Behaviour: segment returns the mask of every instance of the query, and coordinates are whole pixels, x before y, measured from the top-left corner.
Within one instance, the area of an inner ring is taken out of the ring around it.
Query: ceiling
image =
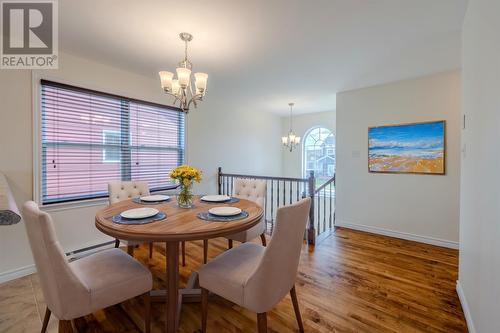
[[[461,28],[468,0],[251,0],[147,1],[127,0],[60,0],[59,4],[60,30],[60,47],[63,51],[130,70],[156,79],[158,70],[173,70],[183,56],[183,45],[178,36],[179,32],[186,31],[195,35],[190,45],[190,57],[195,70],[209,73],[209,83],[206,99],[222,99],[228,108],[244,106],[250,110],[262,110],[287,115],[289,101],[296,101],[295,113],[317,112],[335,109],[335,96],[337,92],[460,68]]]

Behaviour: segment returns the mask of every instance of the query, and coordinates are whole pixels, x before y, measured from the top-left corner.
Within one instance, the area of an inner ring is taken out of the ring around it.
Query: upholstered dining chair
[[[41,333],[45,332],[52,312],[59,320],[59,332],[72,332],[75,328],[74,319],[93,313],[97,310],[111,306],[140,295],[144,295],[145,303],[145,331],[150,332],[150,298],[149,293],[152,288],[152,274],[136,260],[119,249],[108,249],[69,263],[58,241],[50,215],[40,210],[35,202],[29,201],[24,204],[22,212],[31,248],[45,301],[47,305]]]
[[[266,181],[253,179],[238,178],[234,180],[234,187],[233,196],[237,198],[250,200],[256,203],[264,209],[267,191],[267,186]],[[265,216],[263,216],[260,222],[252,228],[238,233],[227,236],[228,242],[228,247],[231,248],[234,240],[244,243],[260,236],[262,245],[266,246],[265,230],[266,232]]]
[[[261,207],[264,208],[267,191],[267,185],[265,181],[252,179],[240,178],[234,179],[234,186],[233,197],[250,200],[256,203]],[[244,243],[260,236],[262,244],[266,246],[265,230],[266,232],[265,216],[263,216],[260,222],[252,228],[238,233],[227,236],[229,249],[233,248],[233,240],[235,240]],[[208,240],[203,240],[204,254],[204,264],[207,264],[208,250]]]
[[[271,241],[267,247],[250,242],[240,245],[221,254],[200,269],[199,274],[199,283],[202,290],[202,332],[206,332],[208,305],[208,295],[209,291],[252,311],[257,313],[259,333],[267,332],[267,313],[289,292],[291,297],[300,332],[304,331],[295,289],[295,281],[297,273],[303,239],[311,202],[309,197],[294,204],[279,208],[277,212],[276,225]]]
[[[113,204],[122,201],[130,199],[135,197],[146,196],[150,195],[149,187],[147,182],[141,181],[112,181],[108,183],[109,204]],[[140,245],[140,242],[132,241],[127,241],[127,252],[133,257],[134,246]],[[149,257],[152,258],[153,248],[153,244],[151,241],[149,244]],[[121,241],[119,239],[115,239],[115,248],[119,247]]]
[[[124,200],[128,200],[135,197],[146,196],[150,195],[149,187],[147,182],[143,181],[110,181],[108,185],[109,204],[117,203]],[[127,241],[127,251],[132,257],[135,246],[140,245],[142,242],[131,241]],[[182,265],[185,266],[185,244],[186,243],[182,242]],[[153,252],[153,244],[151,241],[149,244],[149,258],[152,258]],[[115,238],[115,247],[118,248],[120,244],[120,240]]]

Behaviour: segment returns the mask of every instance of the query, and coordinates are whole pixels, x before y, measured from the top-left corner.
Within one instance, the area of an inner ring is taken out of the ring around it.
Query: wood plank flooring
[[[296,287],[306,332],[467,332],[462,310],[455,289],[457,275],[458,251],[340,228],[335,233],[313,249],[304,244]],[[44,309],[43,298],[37,276],[33,275],[0,285],[0,332],[39,332]],[[133,322],[142,323],[142,302],[138,299],[100,311],[76,321],[81,331],[94,332],[142,332]],[[208,332],[256,332],[256,315],[224,300],[218,298],[209,302]],[[268,316],[269,332],[298,332],[290,297],[288,295]],[[164,246],[156,243],[153,259],[148,259],[147,245],[136,250],[136,257],[151,269],[155,277],[155,289],[164,286],[165,265]],[[181,267],[181,283],[185,284],[191,272],[202,265],[202,242],[187,242],[187,267]],[[197,332],[200,327],[200,304],[185,304],[183,306],[179,332]],[[152,307],[152,332],[162,332],[164,327],[164,304],[155,303]],[[225,250],[227,243],[224,239],[210,240],[209,259]],[[48,332],[57,332],[57,320],[52,317]]]

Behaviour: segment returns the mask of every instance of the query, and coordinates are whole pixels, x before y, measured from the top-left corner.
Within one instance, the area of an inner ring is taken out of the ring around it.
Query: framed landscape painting
[[[424,174],[445,175],[445,161],[446,145],[445,134],[446,130],[445,121],[428,122],[396,125],[374,127],[368,128],[368,164],[369,172],[384,173],[403,173]]]

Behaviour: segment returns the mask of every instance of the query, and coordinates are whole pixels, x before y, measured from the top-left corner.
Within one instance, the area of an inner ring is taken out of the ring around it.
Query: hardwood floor
[[[313,250],[304,244],[296,287],[305,332],[467,332],[466,326],[455,288],[457,276],[458,251],[340,228],[333,235],[325,240]],[[0,332],[36,332],[40,329],[44,311],[44,305],[37,277],[35,275],[0,285]],[[76,324],[81,331],[94,332],[142,332],[133,322],[142,323],[143,305],[141,298],[115,306],[78,320]],[[207,332],[256,332],[257,315],[224,300],[217,298],[209,301]],[[299,332],[289,294],[267,317],[269,332]],[[164,248],[156,242],[153,258],[149,259],[149,250],[147,244],[135,250],[135,256],[151,269],[155,277],[155,289],[164,286],[165,265]],[[191,272],[202,265],[203,257],[202,241],[186,243],[186,267],[180,267],[181,283],[185,284]],[[179,331],[193,333],[201,328],[201,305],[196,303],[183,305]],[[164,332],[164,304],[156,303],[152,305],[152,332]],[[210,240],[209,260],[226,249],[228,242],[224,239]],[[56,332],[57,320],[52,317],[48,332]]]

